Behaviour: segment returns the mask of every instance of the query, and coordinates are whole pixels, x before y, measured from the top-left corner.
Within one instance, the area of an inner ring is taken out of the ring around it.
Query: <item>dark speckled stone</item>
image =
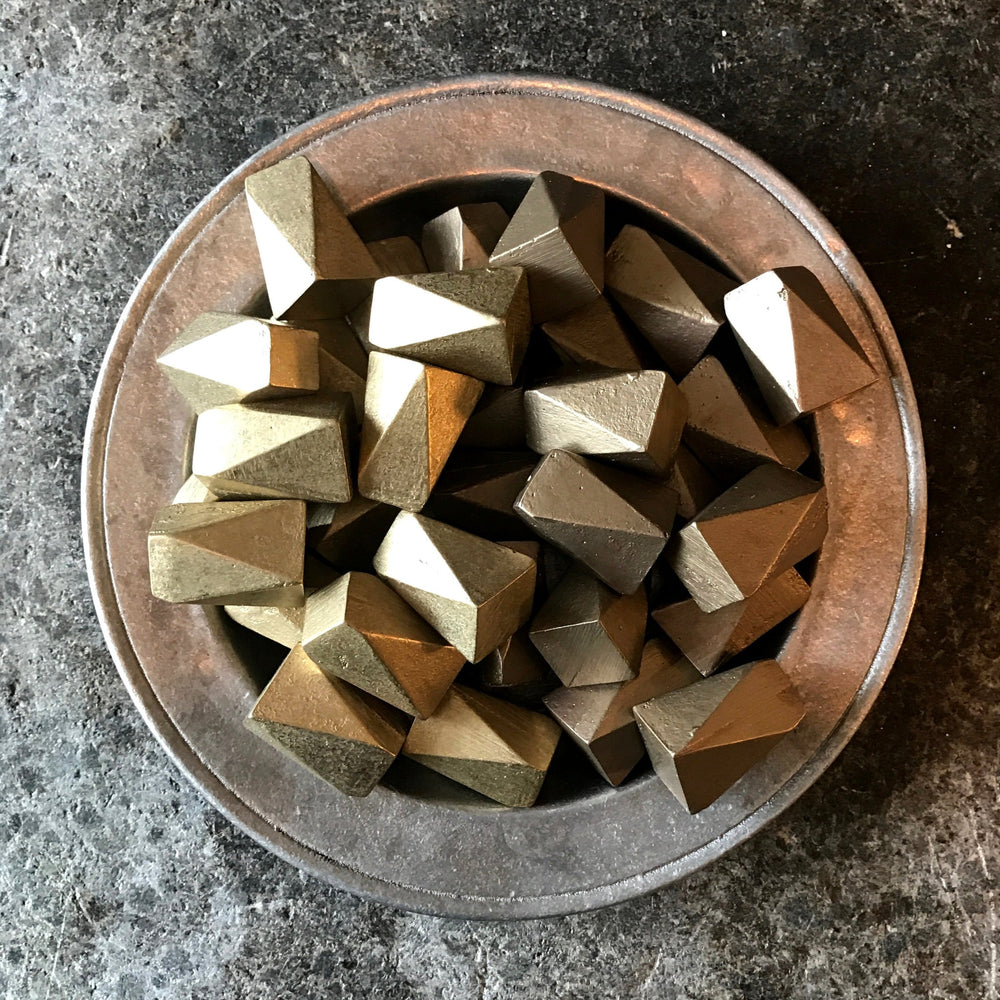
[[[4,614],[0,687],[0,992],[11,998],[409,998],[742,998],[997,997],[1000,871],[1000,527],[997,440],[1000,273],[1000,27],[996,3],[949,0],[644,2],[464,3],[459,0],[113,3],[102,0],[6,0],[0,6],[0,450]],[[87,401],[116,318],[149,259],[202,194],[261,145],[337,103],[418,78],[518,69],[584,77],[653,95],[726,131],[778,167],[825,211],[866,265],[897,326],[922,406],[931,480],[931,515],[926,574],[909,639],[880,700],[848,750],[808,794],[765,832],[711,868],[649,898],[589,915],[519,924],[469,924],[400,913],[336,892],[265,853],[202,802],[159,751],[116,677],[90,606],[78,533],[78,472]]]

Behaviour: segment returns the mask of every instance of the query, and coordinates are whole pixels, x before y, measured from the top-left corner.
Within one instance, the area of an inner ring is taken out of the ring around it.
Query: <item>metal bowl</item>
[[[83,519],[92,590],[106,638],[125,683],[146,721],[180,769],[231,820],[280,856],[349,890],[407,908],[466,917],[525,917],[579,911],[623,900],[663,885],[717,858],[784,810],[821,774],[854,733],[884,681],[902,639],[916,592],[925,534],[925,472],[916,406],[897,340],[868,278],[831,226],[803,196],[752,154],[700,123],[644,98],[577,82],[502,76],[433,84],[372,98],[316,120],[254,156],[212,191],[165,244],[129,301],[111,343],[94,395],[84,456]],[[190,417],[154,362],[178,330],[202,309],[244,311],[264,287],[243,193],[245,176],[286,156],[306,154],[336,190],[368,239],[394,234],[413,222],[406,213],[460,196],[512,197],[540,168],[563,171],[603,187],[616,205],[692,242],[743,280],[776,265],[804,264],[819,275],[882,376],[881,381],[816,415],[813,428],[830,500],[830,530],[815,570],[812,595],[780,656],[808,706],[802,726],[710,808],[691,818],[648,772],[616,790],[573,779],[555,785],[541,805],[521,811],[487,807],[405,774],[363,800],[348,799],[259,742],[240,724],[261,688],[254,661],[214,609],[161,603],[150,596],[145,535],[155,509],[169,501],[178,486]]]

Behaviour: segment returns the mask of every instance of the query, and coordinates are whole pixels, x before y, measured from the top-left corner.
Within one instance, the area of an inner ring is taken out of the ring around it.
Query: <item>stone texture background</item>
[[[8,998],[414,998],[987,997],[998,996],[1000,530],[997,436],[1000,173],[1000,10],[994,0],[594,2],[315,0],[273,2],[4,0],[0,7],[0,446],[3,584],[0,703],[0,988]],[[647,93],[707,120],[769,160],[820,205],[864,262],[897,325],[922,407],[931,481],[931,515],[926,574],[909,638],[877,706],[842,758],[779,822],[711,868],[649,898],[588,915],[518,924],[473,924],[400,913],[331,890],[265,853],[205,805],[154,744],[116,676],[90,605],[78,527],[79,459],[88,400],[113,324],[148,260],[201,195],[261,145],[340,102],[416,79],[506,69],[584,77]]]

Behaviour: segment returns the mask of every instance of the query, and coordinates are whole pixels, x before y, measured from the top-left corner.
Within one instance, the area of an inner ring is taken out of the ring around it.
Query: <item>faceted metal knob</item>
[[[208,410],[198,416],[192,454],[192,470],[215,494],[223,498],[281,497],[341,503],[350,499],[352,490],[349,450],[353,405],[346,395],[246,404],[233,404]]]
[[[422,248],[431,271],[451,272],[489,267],[489,258],[510,220],[505,210],[495,202],[461,204],[441,214],[424,225],[422,233]]]
[[[303,556],[305,537],[305,503],[294,500],[267,501],[188,503],[166,507],[158,512],[149,530],[148,545],[151,590],[154,596],[166,601],[183,603],[292,606],[303,604]]]
[[[246,178],[246,195],[273,316],[294,320],[336,318],[353,308],[369,294],[379,269],[339,205],[306,158],[293,156]]]
[[[415,512],[423,507],[482,391],[482,383],[470,377],[408,359],[373,351],[370,357],[358,474],[358,490],[365,497]]]
[[[725,311],[741,349],[774,418],[782,425],[873,383],[878,378],[848,326],[818,279],[805,267],[790,267],[769,271],[729,292],[725,298]]]
[[[693,599],[674,602],[651,612],[651,617],[664,631],[703,675],[710,675],[733,656],[740,652],[804,606],[810,594],[810,587],[793,567],[767,581],[754,593],[742,601],[735,602],[712,612],[703,612]]]
[[[402,748],[403,755],[457,782],[507,806],[526,807],[533,804],[541,788],[561,733],[559,726],[546,716],[489,696],[460,685],[453,685],[432,718],[415,721]]]
[[[465,657],[441,638],[393,589],[371,574],[352,572],[307,598],[303,623],[302,644],[307,654],[329,675],[338,677],[407,713],[424,718],[432,713],[465,662]]]
[[[605,278],[608,291],[636,325],[676,377],[684,376],[702,355],[724,321],[723,296],[737,284],[724,275],[665,241],[635,226],[626,225],[607,251]]]
[[[396,508],[361,496],[356,496],[346,503],[337,505],[311,505],[307,519],[307,544],[322,558],[343,571],[370,571],[372,558],[397,513]]]
[[[641,588],[632,594],[621,596],[581,569],[571,569],[555,588],[531,623],[529,634],[532,642],[565,686],[570,687],[621,682],[633,678],[639,666],[646,626],[647,606],[645,591]]]
[[[580,687],[560,687],[545,697],[545,705],[574,742],[582,749],[601,776],[612,786],[620,785],[646,754],[632,710],[635,705],[692,683],[701,677],[687,659],[667,642],[655,638],[645,645],[638,674],[634,679],[615,684],[603,684]]]
[[[316,391],[319,386],[318,340],[316,333],[275,322],[226,313],[204,312],[187,326],[158,359],[174,385],[196,412],[220,405],[302,395]]]
[[[758,467],[720,496],[675,535],[667,554],[671,566],[702,611],[711,612],[752,596],[767,580],[784,572],[821,547],[827,528],[827,504],[825,487],[793,471],[771,464]]]
[[[637,589],[664,548],[672,526],[676,505],[676,493],[665,484],[649,481],[593,463],[564,451],[555,450],[542,459],[515,503],[515,510],[537,534],[580,561],[605,583],[622,593],[631,593]]]
[[[669,469],[680,441],[687,414],[687,402],[665,371],[646,370],[579,376],[558,380],[526,391],[525,400],[528,446],[542,455],[554,449],[597,457],[661,476]]]
[[[298,645],[293,648],[261,695],[245,722],[246,728],[347,795],[360,796],[369,794],[399,753],[405,739],[408,720],[390,707],[337,679],[326,676]]]
[[[532,318],[539,323],[562,316],[596,298],[603,288],[604,193],[600,190],[555,172],[545,171],[536,177],[490,257],[490,267],[519,265],[528,271]]]
[[[405,510],[398,515],[374,558],[375,569],[413,608],[470,661],[478,662],[515,632],[530,616],[535,585],[536,565],[532,558],[505,546]]]
[[[697,813],[714,802],[779,743],[784,736],[794,730],[804,716],[804,704],[777,661],[765,660],[737,667],[645,702],[633,711],[657,775],[690,813]]]
[[[586,368],[603,368],[612,370],[639,371],[643,365],[632,343],[606,298],[600,296],[564,316],[541,323],[542,329],[559,354],[564,360]]]
[[[798,468],[810,454],[809,442],[795,425],[776,427],[754,401],[737,387],[719,360],[710,356],[703,359],[678,385],[689,405],[688,422],[684,436],[685,443],[710,470],[723,478],[747,472],[763,462],[774,462],[792,469]]]
[[[444,367],[490,382],[512,385],[527,347],[530,328],[527,282],[523,269],[511,267],[452,273],[437,273],[381,278],[374,287],[367,337],[373,347]]]

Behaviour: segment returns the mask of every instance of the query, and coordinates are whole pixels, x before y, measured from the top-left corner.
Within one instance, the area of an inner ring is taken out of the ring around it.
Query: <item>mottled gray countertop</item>
[[[2,683],[0,687],[0,987],[9,998],[571,997],[576,998],[997,997],[1000,722],[1000,465],[996,460],[1000,278],[1000,27],[996,2],[818,0],[654,2],[470,3],[448,0],[124,3],[6,0],[0,6],[0,313],[3,553]],[[780,821],[712,867],[648,898],[588,915],[523,923],[464,923],[399,912],[335,891],[267,854],[207,806],[160,751],[117,678],[92,610],[79,538],[79,462],[88,400],[114,322],[147,262],[189,209],[224,175],[263,144],[343,101],[416,79],[499,70],[528,70],[586,78],[643,92],[705,119],[772,162],[824,210],[865,264],[895,323],[915,381],[928,449],[931,513],[924,581],[908,640],[876,707],[840,760]]]

